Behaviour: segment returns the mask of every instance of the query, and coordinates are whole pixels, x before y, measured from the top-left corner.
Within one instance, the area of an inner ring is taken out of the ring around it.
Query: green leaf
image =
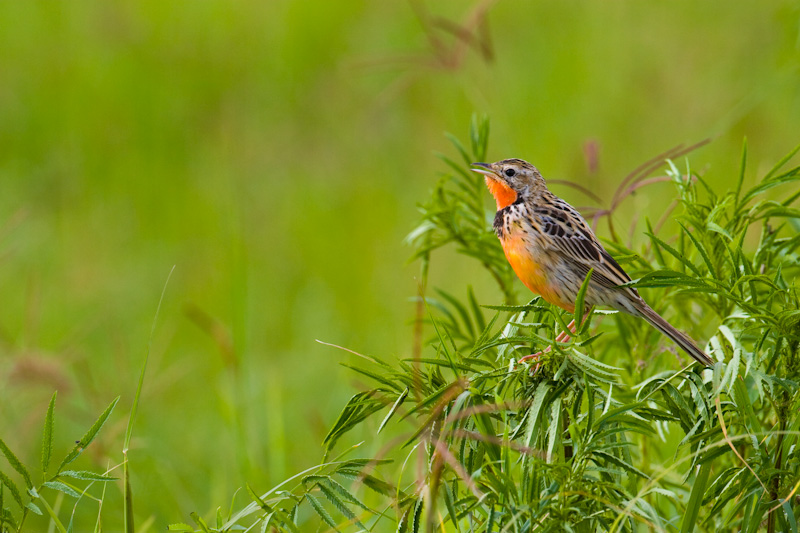
[[[19,490],[14,482],[4,473],[0,470],[0,483],[8,488],[13,498],[22,509],[24,506],[23,501]]]
[[[42,484],[42,486],[55,490],[76,498],[80,498],[81,495],[76,491],[64,483],[59,481],[47,481]]]
[[[255,503],[264,511],[269,513],[274,512],[274,509],[270,506],[253,490],[249,484],[246,484],[246,487],[248,494]]]
[[[477,410],[473,417],[474,422],[479,432],[490,439],[494,439],[497,435],[491,417],[484,411]],[[491,440],[484,443],[486,451],[493,461],[499,461],[501,457],[501,451],[499,445]],[[484,404],[479,396],[473,396],[474,405],[477,407]]]
[[[784,157],[779,160],[770,170],[763,179],[763,181],[767,181],[774,175],[790,160],[800,151],[800,144],[798,144]]]
[[[705,248],[695,236],[681,223],[679,223],[681,227],[685,233],[690,239],[700,254],[707,268],[710,275],[715,277],[715,269]]]
[[[376,493],[386,496],[394,496],[397,492],[397,488],[390,484],[371,475],[362,474],[359,478],[362,483]]]
[[[469,333],[471,337],[474,336],[474,328],[468,311],[464,305],[454,297],[448,293],[437,288],[436,291],[443,298],[449,302],[459,315],[465,327],[465,331]]]
[[[68,464],[75,460],[85,448],[89,446],[108,419],[121,397],[117,396],[84,435],[76,444],[70,453],[64,458],[57,471],[58,474]]]
[[[445,155],[437,152],[433,154],[450,167],[453,172],[457,175],[467,178],[467,171],[460,165]]]
[[[3,507],[2,495],[2,491],[0,486],[0,525],[4,524],[9,525],[12,531],[19,531],[21,528],[18,526],[16,521],[9,509]]]
[[[399,407],[400,407],[407,396],[408,396],[409,390],[407,387],[398,397],[387,415],[386,415],[378,428],[376,433],[379,434]]]
[[[368,507],[360,500],[343,486],[329,476],[323,484],[325,485],[338,494],[348,502],[358,506],[365,510],[375,513],[376,512]]]
[[[452,144],[457,150],[461,156],[463,160],[465,165],[469,166],[472,162],[470,157],[458,137],[450,133],[445,133],[445,135]]]
[[[457,533],[460,533],[461,530],[459,526],[458,516],[459,516],[454,503],[454,495],[452,485],[448,483],[444,483],[443,492],[445,503],[448,513],[448,517],[455,528]],[[486,531],[491,531],[488,527]]]
[[[699,467],[699,471],[693,483],[689,499],[681,526],[680,533],[689,533],[695,530],[707,483],[711,468],[711,461],[707,461]]]
[[[506,311],[514,313],[524,312],[536,310],[541,309],[542,307],[540,298],[537,297],[529,303],[525,305],[482,305],[482,307],[492,310],[499,311]]]
[[[737,409],[738,409],[748,431],[754,434],[761,434],[763,430],[760,421],[756,415],[749,397],[744,381],[741,379],[736,379],[733,384],[733,393],[734,403]]]
[[[680,253],[671,246],[651,233],[646,233],[651,240],[654,246],[657,246],[666,251],[675,258],[682,264],[694,272],[698,277],[702,277],[702,275],[695,265],[682,254]]]
[[[54,411],[55,404],[57,393],[57,391],[52,395],[46,415],[43,431],[42,444],[42,455],[41,459],[42,471],[46,473],[49,465],[52,454],[53,446]]]
[[[741,191],[745,173],[747,157],[747,140],[745,136],[743,143],[739,174],[735,191],[735,197],[738,203],[738,201]]]
[[[652,246],[653,252],[659,264],[666,267],[666,262],[662,253],[658,246]],[[648,230],[646,234],[655,234],[654,230],[650,222],[649,218],[645,218],[645,221],[647,229]]]
[[[342,367],[343,366],[361,374],[375,380],[376,381],[385,385],[391,389],[401,392],[404,387],[401,387],[397,382],[393,381],[387,377],[381,375],[371,371],[358,367],[344,363],[342,363]]]
[[[263,524],[264,528],[268,527],[273,518],[280,520],[282,524],[287,526],[292,532],[299,533],[298,529],[288,514],[282,510],[274,508],[268,504],[251,488],[249,484],[245,484],[248,494],[256,505],[266,513]]]
[[[59,473],[59,477],[67,477],[75,479],[91,481],[105,482],[117,480],[118,478],[92,472],[88,471],[75,471],[67,470]]]
[[[375,398],[376,390],[361,392],[352,396],[341,412],[333,426],[322,442],[328,451],[333,447],[338,439],[359,423],[374,413],[383,408],[384,404]]]
[[[586,293],[588,289],[594,269],[590,268],[576,296],[574,315],[574,319],[576,328],[580,328],[585,310],[584,304]]]
[[[490,122],[487,116],[479,118],[474,113],[471,118],[470,127],[470,138],[472,151],[475,158],[481,163],[485,159],[488,146],[488,142],[490,126]]]
[[[441,349],[447,359],[455,378],[459,378],[459,373],[454,360],[453,355],[458,351],[450,335],[444,329],[440,327],[439,323],[431,316],[431,322],[433,326],[440,343]],[[452,348],[453,353],[452,355],[449,348]]]
[[[310,494],[306,494],[305,497],[310,504],[313,509],[320,517],[323,521],[337,531],[336,523],[328,512],[316,498]]]
[[[646,474],[632,465],[617,457],[609,453],[601,451],[594,451],[592,455],[601,458],[605,461],[620,467],[624,469],[625,471],[633,474],[645,479],[651,479]]]
[[[205,522],[199,514],[195,512],[190,512],[190,516],[200,528],[204,533],[212,533]]]
[[[740,206],[744,206],[751,200],[760,194],[772,188],[788,183],[800,180],[800,167],[796,167],[789,171],[773,178],[763,180],[760,184],[748,191],[740,202]]]
[[[415,507],[412,524],[412,533],[418,533],[420,530],[422,519],[422,513],[424,505],[424,499],[420,498],[417,502]]]
[[[548,424],[546,459],[548,463],[552,463],[555,459],[555,453],[561,442],[561,397],[559,396],[554,399],[550,405],[550,418]]]
[[[332,485],[329,483],[323,484],[321,483],[317,485],[320,491],[337,510],[347,519],[365,529],[365,527],[357,518],[354,512],[348,508],[344,501],[337,495],[338,489],[336,492],[332,489]],[[367,510],[370,510],[356,498],[339,485],[338,486],[343,491],[339,493],[346,495],[348,500],[362,507]]]
[[[476,324],[477,329],[481,331],[485,330],[486,326],[486,321],[483,314],[481,307],[478,303],[473,290],[472,286],[468,286],[467,294],[469,302]]]
[[[8,447],[2,439],[0,439],[0,449],[12,468],[24,478],[26,485],[29,489],[33,487],[32,481],[27,469],[19,460]]]
[[[527,415],[527,424],[524,445],[527,447],[532,447],[534,439],[534,435],[541,426],[539,422],[545,403],[545,399],[552,386],[547,383],[540,383],[537,387],[535,391],[532,403]]]
[[[794,515],[794,511],[787,501],[783,501],[781,504],[781,510],[783,511],[783,515],[788,523],[789,526],[792,533],[798,533],[798,526]]]

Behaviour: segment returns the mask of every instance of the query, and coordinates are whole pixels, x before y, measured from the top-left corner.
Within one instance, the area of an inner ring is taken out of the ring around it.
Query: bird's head
[[[512,204],[520,198],[526,198],[534,196],[545,187],[545,182],[538,170],[532,164],[520,159],[507,159],[492,163],[473,163],[473,171],[486,175],[486,184],[496,201],[498,210]]]

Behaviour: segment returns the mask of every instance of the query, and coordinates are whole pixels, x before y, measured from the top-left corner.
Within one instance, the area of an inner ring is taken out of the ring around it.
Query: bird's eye
[[[509,168],[504,171],[504,172],[507,177],[513,177],[516,173],[516,172],[513,168]]]

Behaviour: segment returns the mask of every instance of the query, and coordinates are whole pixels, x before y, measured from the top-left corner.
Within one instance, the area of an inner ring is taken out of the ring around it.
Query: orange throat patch
[[[517,200],[517,193],[510,187],[501,181],[492,177],[486,176],[485,181],[490,192],[496,200],[497,208],[499,210],[504,208],[510,205]]]

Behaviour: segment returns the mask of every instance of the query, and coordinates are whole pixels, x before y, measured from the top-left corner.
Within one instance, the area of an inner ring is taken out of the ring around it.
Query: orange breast
[[[495,199],[498,210],[502,209],[513,203],[517,198],[517,193],[512,188],[498,180],[487,176],[485,180],[487,187]]]
[[[557,280],[551,280],[543,261],[547,261],[546,257],[536,257],[535,253],[531,253],[531,247],[520,234],[512,234],[501,240],[505,254],[514,271],[526,287],[535,293],[540,294],[544,300],[572,312],[574,311],[574,303],[566,300],[559,289]]]

